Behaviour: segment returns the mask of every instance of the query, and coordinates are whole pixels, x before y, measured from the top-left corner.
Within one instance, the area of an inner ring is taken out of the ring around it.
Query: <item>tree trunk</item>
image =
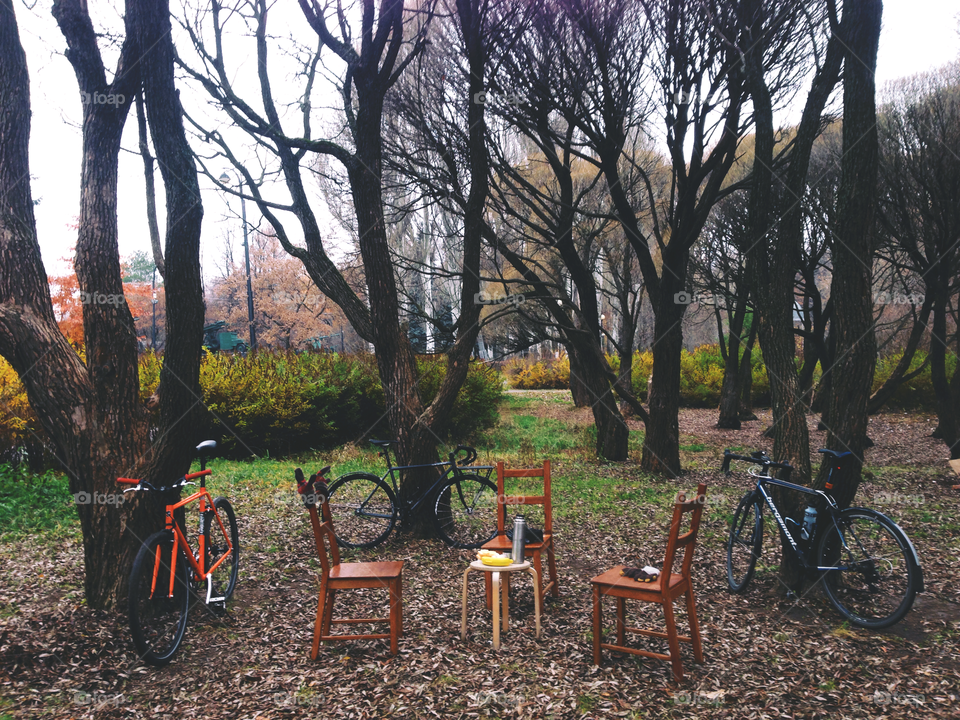
[[[586,372],[580,361],[580,354],[576,353],[571,350],[568,354],[570,366],[569,385],[572,397],[575,407],[580,408],[591,406],[593,396],[584,379]]]
[[[732,317],[728,338],[728,346],[721,390],[719,413],[717,428],[737,429],[741,428],[740,407],[740,383],[742,375],[740,367],[743,360],[750,361],[745,350],[741,359],[740,347],[748,299],[745,288],[738,294],[736,307]]]
[[[925,366],[926,362],[912,372],[908,371],[918,348],[930,314],[933,302],[933,295],[928,293],[924,298],[919,314],[914,323],[909,337],[897,366],[885,382],[870,396],[867,413],[871,415],[878,413],[896,392],[903,383],[907,382],[917,376]]]
[[[99,501],[108,496],[122,497],[115,477],[143,471],[147,449],[147,414],[140,406],[136,346],[130,314],[123,299],[116,233],[117,166],[120,137],[128,108],[141,80],[138,71],[149,72],[166,60],[170,93],[147,99],[151,104],[171,103],[170,94],[175,95],[167,9],[149,4],[161,17],[153,23],[159,34],[152,53],[140,56],[134,18],[140,6],[131,2],[126,7],[126,34],[112,85],[107,85],[92,23],[80,0],[63,0],[54,6],[54,15],[68,43],[67,56],[73,66],[85,104],[81,203],[76,269],[84,301],[85,366],[57,328],[38,245],[29,182],[27,143],[29,132],[29,93],[26,66],[11,6],[0,7],[0,104],[6,110],[0,117],[0,196],[4,197],[4,214],[0,216],[0,350],[20,375],[33,408],[55,446],[76,498],[84,544],[86,600],[91,607],[107,609],[124,598],[127,575],[140,538],[156,529],[160,515],[155,498],[126,503]],[[180,261],[195,266],[199,319],[193,339],[197,366],[192,379],[181,367],[176,369],[178,387],[194,388],[198,374],[202,305],[199,294],[198,251]],[[153,461],[174,458],[182,467],[190,457],[168,442],[149,449]],[[180,431],[160,432],[164,438],[179,437],[192,428],[179,411],[173,421]],[[195,236],[199,238],[199,207],[196,193],[188,217],[197,217]],[[177,282],[168,283],[168,298],[185,291]],[[179,172],[175,186],[190,186],[190,177]],[[197,393],[180,393],[190,395],[185,407],[195,406]],[[98,102],[99,97],[113,95],[113,102]]]
[[[684,278],[665,273],[662,279],[655,321],[655,337],[653,347],[653,366],[652,385],[648,405],[649,419],[643,447],[641,466],[644,470],[677,477],[680,471],[679,440],[680,360],[682,348],[682,320],[686,305],[675,302],[674,293],[682,291]]]
[[[598,344],[594,346],[592,339],[584,333],[576,333],[569,341],[571,360],[574,356],[578,357],[577,365],[583,371],[582,382],[589,397],[597,432],[596,448],[598,457],[613,461],[626,461],[629,430],[617,404],[616,395],[609,380],[607,363],[600,352]]]
[[[826,408],[827,435],[826,444],[831,449],[851,451],[858,461],[847,464],[839,479],[834,478],[834,496],[841,508],[849,506],[858,490],[864,449],[867,445],[867,410],[876,359],[872,298],[872,266],[875,247],[874,218],[876,205],[879,158],[875,97],[875,69],[881,22],[882,0],[863,0],[844,7],[844,17],[840,30],[845,46],[844,75],[843,154],[840,186],[838,192],[836,237],[842,240],[833,245],[834,266],[830,301],[835,304],[830,337],[835,338],[834,362],[830,369],[833,380]],[[815,487],[823,488],[828,475],[829,463],[822,463]]]
[[[951,460],[960,456],[960,411],[958,390],[960,373],[960,363],[954,371],[952,381],[947,377],[946,366],[946,355],[949,339],[947,332],[947,278],[942,277],[942,273],[937,273],[941,276],[934,282],[928,282],[928,291],[934,295],[930,350],[931,380],[937,399],[938,426],[932,435],[947,444]]]
[[[740,386],[741,390],[740,397],[739,416],[741,421],[753,421],[759,419],[753,411],[752,388],[753,377],[752,372],[752,351],[756,341],[758,324],[752,316],[749,336],[743,354],[740,365]]]

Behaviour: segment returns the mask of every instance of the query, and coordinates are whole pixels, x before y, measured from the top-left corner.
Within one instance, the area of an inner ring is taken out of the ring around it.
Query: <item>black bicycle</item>
[[[788,482],[792,465],[773,462],[762,450],[745,457],[725,450],[721,469],[729,475],[731,460],[752,463],[748,473],[757,479],[755,488],[742,498],[733,517],[727,547],[727,570],[729,590],[742,593],[750,581],[761,553],[764,504],[769,508],[778,526],[803,567],[820,573],[826,595],[839,613],[854,625],[872,629],[886,628],[900,621],[912,607],[916,594],[923,591],[923,578],[918,556],[909,538],[893,520],[874,510],[858,507],[840,509],[828,493]],[[810,495],[802,523],[782,516],[769,491],[771,485]],[[833,489],[832,475],[854,457],[852,453],[820,449],[831,464],[825,489]],[[782,470],[783,478],[770,477],[770,469]],[[819,542],[813,548],[817,525],[822,527]]]
[[[354,472],[339,477],[329,487],[329,503],[334,516],[338,543],[342,546],[357,548],[369,548],[380,544],[387,538],[398,520],[404,521],[425,506],[429,509],[438,535],[445,543],[458,548],[476,548],[492,538],[497,528],[497,486],[489,478],[494,466],[470,466],[477,458],[476,450],[459,444],[445,462],[421,465],[399,466],[392,465],[389,448],[397,441],[370,440],[386,459],[388,470],[383,476],[365,472]],[[436,481],[418,497],[400,500],[399,485],[408,472],[434,468],[438,475]],[[457,453],[464,453],[458,460]]]

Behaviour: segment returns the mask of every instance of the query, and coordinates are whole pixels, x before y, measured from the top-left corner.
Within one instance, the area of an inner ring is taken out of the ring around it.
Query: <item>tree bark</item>
[[[685,276],[675,277],[665,272],[662,279],[655,318],[652,385],[648,404],[649,420],[647,427],[640,466],[645,470],[675,477],[680,474],[679,435],[680,362],[682,347],[682,318],[687,306],[674,301],[674,293],[683,290]]]
[[[115,477],[179,466],[182,471],[189,462],[183,443],[175,443],[192,429],[183,412],[169,413],[172,392],[166,392],[167,425],[160,430],[165,444],[147,448],[147,412],[140,406],[136,342],[131,315],[123,299],[116,226],[117,168],[120,138],[130,102],[140,86],[140,69],[154,67],[162,55],[168,64],[169,94],[154,101],[171,105],[170,94],[175,96],[169,26],[152,53],[141,55],[133,22],[139,5],[129,1],[126,8],[126,32],[113,82],[108,84],[86,5],[79,0],[59,0],[53,12],[68,44],[67,56],[76,74],[84,106],[81,204],[76,263],[83,304],[86,363],[82,362],[57,327],[40,254],[28,179],[29,89],[26,65],[11,5],[0,4],[0,142],[0,195],[5,199],[0,221],[0,350],[19,374],[33,408],[55,446],[76,498],[84,544],[86,601],[93,608],[109,608],[126,597],[125,585],[138,540],[157,528],[160,515],[155,498],[122,504],[98,502],[96,498],[121,493]],[[176,386],[197,387],[202,303],[199,294],[198,248],[191,257],[185,254],[180,263],[194,265],[199,313],[192,339],[196,358],[192,382],[184,367],[164,366],[166,374],[176,373]],[[181,172],[175,178],[175,186],[189,185],[190,179]],[[163,9],[150,4],[161,16],[154,25],[162,31]],[[183,407],[195,406],[197,394],[190,394]],[[170,297],[184,289],[172,281]],[[148,479],[170,478],[159,474]]]
[[[835,338],[836,355],[829,372],[833,376],[832,390],[827,399],[827,448],[852,452],[858,461],[847,463],[840,478],[833,477],[833,495],[841,508],[850,506],[859,486],[864,449],[867,445],[867,410],[876,358],[876,346],[873,328],[872,269],[875,246],[874,216],[876,207],[879,158],[875,97],[875,72],[882,13],[882,0],[862,0],[845,5],[841,33],[844,46],[843,141],[842,173],[837,202],[837,236],[840,241],[833,246],[834,262],[831,299],[835,306],[830,335]],[[828,476],[829,463],[822,463],[815,486],[822,489]]]
[[[752,370],[753,366],[752,359],[752,351],[756,341],[758,327],[754,315],[751,319],[751,326],[750,331],[740,364],[740,399],[739,414],[741,421],[751,421],[759,419],[753,411],[752,388],[753,381]]]
[[[919,375],[926,363],[911,372],[908,371],[921,341],[933,304],[933,294],[926,294],[920,310],[919,316],[914,323],[900,359],[897,366],[888,378],[869,398],[867,412],[871,415],[878,413],[897,391],[901,385]]]
[[[943,272],[935,270],[939,277],[934,281],[928,281],[928,291],[934,295],[930,353],[931,379],[937,399],[938,426],[932,435],[947,444],[951,460],[960,457],[960,411],[958,404],[960,397],[960,363],[954,371],[952,380],[948,379],[946,369],[946,357],[949,340],[947,329],[947,291],[949,278],[943,277]]]
[[[721,390],[719,413],[717,428],[739,429],[741,425],[741,364],[745,361],[749,364],[749,357],[746,346],[741,358],[740,346],[749,297],[745,288],[738,293],[736,308],[731,318],[727,347],[726,360]]]

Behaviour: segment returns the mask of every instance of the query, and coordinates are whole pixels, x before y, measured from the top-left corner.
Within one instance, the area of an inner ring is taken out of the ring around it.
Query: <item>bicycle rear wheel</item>
[[[473,474],[463,474],[453,478],[441,488],[434,502],[434,513],[437,531],[442,540],[449,545],[459,548],[478,548],[493,537],[497,529],[497,487],[492,481]]]
[[[731,592],[738,593],[744,590],[752,578],[757,561],[761,553],[762,541],[762,511],[759,498],[752,493],[748,493],[741,500],[734,515],[727,545],[727,571],[728,585]]]
[[[170,531],[164,530],[151,535],[142,545],[135,559],[129,581],[128,615],[133,641],[139,656],[147,665],[162,666],[168,664],[178,650],[184,635],[188,617],[190,593],[187,562],[182,556],[176,557],[176,568],[172,571],[173,551],[173,537]],[[171,574],[173,583],[171,595]]]
[[[339,546],[358,548],[371,548],[383,542],[394,527],[398,514],[396,498],[392,490],[376,475],[360,472],[343,475],[330,485],[328,501]]]
[[[826,571],[823,576],[824,588],[829,599],[839,612],[853,624],[864,628],[877,629],[888,627],[900,621],[912,607],[920,581],[920,570],[910,541],[896,523],[878,512],[862,508],[847,508],[838,515],[835,525],[825,530],[819,546],[820,566],[837,566],[838,569]]]
[[[208,569],[228,552],[227,538],[223,535],[225,530],[230,541],[230,553],[226,558],[211,574],[211,598],[223,597],[224,604],[230,599],[236,587],[239,565],[239,551],[238,528],[234,511],[227,498],[219,497],[212,501],[217,514],[211,516],[206,526],[205,547],[206,557],[204,568]],[[203,598],[206,599],[206,583],[203,583]],[[217,520],[218,515],[223,525],[223,531]]]

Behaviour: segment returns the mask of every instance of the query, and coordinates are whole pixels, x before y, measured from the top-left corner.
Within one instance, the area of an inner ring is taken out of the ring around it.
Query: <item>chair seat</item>
[[[659,595],[662,591],[662,575],[655,580],[650,582],[642,583],[622,575],[621,571],[627,566],[620,565],[613,568],[596,577],[592,578],[591,583],[604,586],[604,593],[615,596],[620,593],[650,593]],[[672,589],[685,584],[685,578],[679,574],[671,574],[667,588]]]
[[[512,540],[504,535],[498,535],[480,547],[484,549],[497,551],[512,550]],[[542,542],[528,542],[524,545],[527,550],[534,551],[540,550],[551,542],[552,535],[545,534]]]
[[[688,500],[684,493],[678,493],[660,575],[653,582],[639,582],[622,574],[626,566],[618,565],[592,578],[593,612],[593,664],[600,665],[602,648],[671,662],[674,679],[678,682],[683,681],[683,669],[680,652],[680,642],[691,643],[695,660],[701,664],[704,660],[691,573],[692,559],[704,504],[706,485],[701,482],[693,499]],[[656,603],[662,607],[665,631],[627,625],[627,600],[642,603]],[[615,642],[605,640],[602,613],[604,596],[616,598]],[[668,642],[669,654],[626,644],[627,632]],[[690,629],[690,635],[679,635],[673,604],[680,597],[686,598],[686,613]],[[678,548],[683,550],[680,573],[674,573],[674,562]],[[684,515],[689,515],[689,530],[682,532]]]
[[[387,580],[399,577],[402,573],[403,561],[390,561],[386,562],[368,562],[342,563],[331,567],[329,574],[330,580],[343,579],[378,579]]]

